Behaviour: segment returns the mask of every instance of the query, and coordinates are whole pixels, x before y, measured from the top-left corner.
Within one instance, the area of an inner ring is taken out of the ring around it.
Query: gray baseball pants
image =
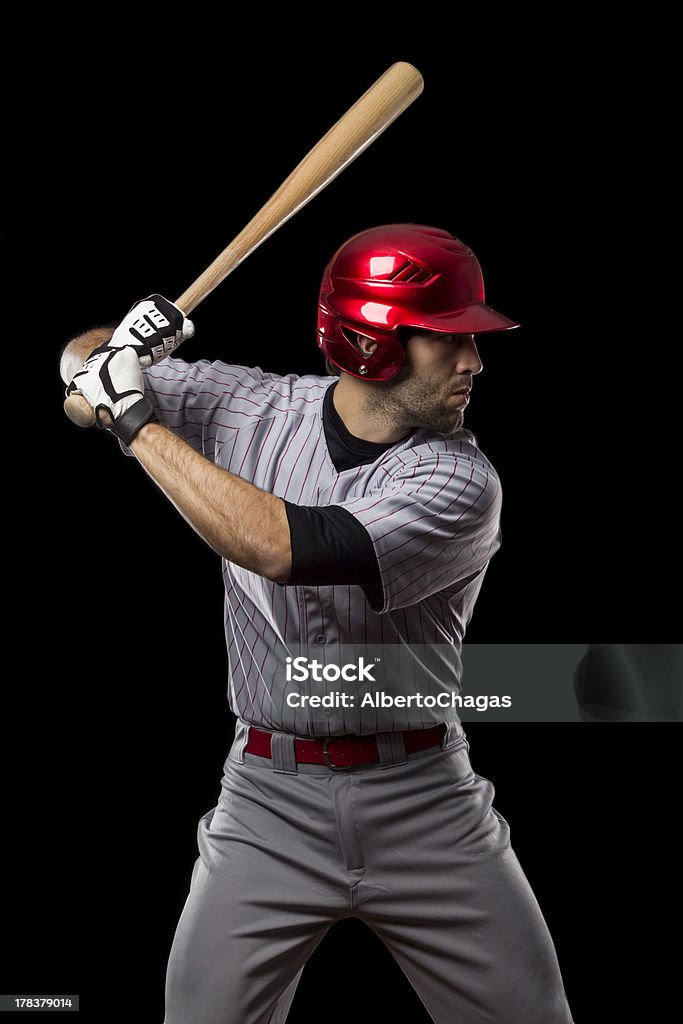
[[[436,1024],[573,1024],[553,943],[537,902],[510,843],[510,825],[492,805],[494,785],[471,769],[468,742],[462,735],[454,745],[404,756],[401,736],[386,734],[378,739],[383,763],[336,772],[325,766],[294,764],[292,738],[280,733],[273,737],[273,761],[244,753],[244,730],[240,731],[226,759],[218,804],[198,821],[198,849],[189,894],[179,921],[168,962],[165,1024],[284,1024],[303,966],[333,923],[353,916],[369,924],[390,951]]]

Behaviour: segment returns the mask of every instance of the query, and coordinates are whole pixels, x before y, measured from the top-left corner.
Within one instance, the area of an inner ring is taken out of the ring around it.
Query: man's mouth
[[[451,392],[451,397],[458,397],[459,401],[459,404],[467,405],[469,402],[469,389],[465,389],[455,392]]]

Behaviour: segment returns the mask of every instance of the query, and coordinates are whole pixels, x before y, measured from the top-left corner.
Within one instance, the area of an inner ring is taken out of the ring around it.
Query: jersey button
[[[317,644],[324,645],[326,642],[326,635],[324,634],[320,633],[315,635],[315,641]]]

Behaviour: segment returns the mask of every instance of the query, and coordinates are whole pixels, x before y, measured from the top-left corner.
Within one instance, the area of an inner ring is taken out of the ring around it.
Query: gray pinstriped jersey
[[[489,561],[500,545],[501,488],[497,474],[467,429],[448,435],[419,429],[380,455],[375,462],[338,472],[327,449],[322,414],[324,391],[338,379],[331,376],[281,376],[253,368],[203,360],[191,364],[169,357],[145,372],[146,391],[161,420],[212,461],[265,490],[298,505],[339,505],[350,511],[370,533],[379,565],[384,596],[373,609],[360,586],[291,586],[276,584],[224,559],[225,621],[229,668],[228,694],[231,710],[243,721],[269,729],[308,735],[363,733],[430,726],[444,721],[459,730],[457,709],[359,706],[365,692],[415,693],[416,679],[424,678],[425,650],[449,651],[451,658],[446,670],[430,674],[434,691],[458,692],[462,640]],[[330,665],[348,661],[349,650],[385,651],[387,668],[381,685],[338,681],[286,681],[284,658],[301,656]],[[342,691],[354,697],[354,707],[289,707],[293,694],[323,694]]]

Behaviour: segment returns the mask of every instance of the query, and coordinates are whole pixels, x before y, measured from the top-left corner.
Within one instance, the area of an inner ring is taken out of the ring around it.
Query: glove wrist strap
[[[143,426],[149,422],[158,422],[154,409],[150,401],[144,397],[134,404],[106,428],[122,440],[125,445],[129,445]]]

